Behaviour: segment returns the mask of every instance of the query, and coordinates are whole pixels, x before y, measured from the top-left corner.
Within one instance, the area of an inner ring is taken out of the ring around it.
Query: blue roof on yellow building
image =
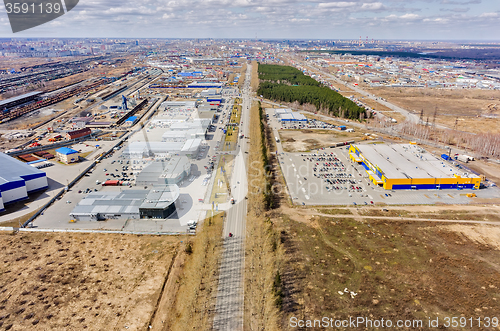
[[[74,154],[79,152],[75,150],[67,147],[62,147],[58,149],[57,148],[56,152],[64,155],[69,155]]]

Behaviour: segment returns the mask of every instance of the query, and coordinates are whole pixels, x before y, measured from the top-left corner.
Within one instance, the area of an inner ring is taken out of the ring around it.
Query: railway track
[[[98,87],[111,81],[110,79],[105,78],[94,82],[88,85],[82,86],[78,86],[72,89],[67,90],[52,97],[47,98],[12,110],[11,111],[0,114],[0,122],[6,122],[14,119],[31,112],[64,100],[82,92]]]

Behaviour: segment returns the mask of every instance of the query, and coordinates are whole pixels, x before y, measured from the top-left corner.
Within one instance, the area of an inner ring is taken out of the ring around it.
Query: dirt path
[[[171,308],[174,304],[178,291],[180,274],[181,274],[185,259],[185,253],[182,249],[178,254],[176,254],[167,274],[163,289],[157,305],[149,323],[151,330],[169,330],[168,325],[164,323],[168,320],[167,318]]]
[[[322,213],[314,212],[314,215],[319,216],[334,218],[353,218],[358,220],[371,219],[379,220],[396,221],[405,221],[424,222],[447,223],[466,223],[477,224],[496,225],[500,226],[500,222],[484,221],[466,220],[444,219],[431,219],[427,218],[405,217],[379,216],[353,215],[347,215],[343,214],[339,215],[333,214],[326,214]]]
[[[350,277],[350,282],[346,288],[358,290],[361,282],[361,278],[355,275],[361,270],[360,262],[350,253],[347,250],[343,249],[329,241],[326,236],[320,225],[316,221],[314,226],[318,231],[321,235],[323,241],[330,247],[334,250],[345,256],[348,260],[344,262],[352,262],[354,266],[354,269],[352,273],[352,277]]]

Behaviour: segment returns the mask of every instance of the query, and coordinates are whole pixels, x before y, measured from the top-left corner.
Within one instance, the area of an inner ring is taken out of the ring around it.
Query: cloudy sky
[[[390,39],[455,40],[500,40],[500,0],[304,0],[134,0],[81,0],[72,11],[49,23],[15,34],[11,30],[5,8],[0,11],[0,37],[121,37],[138,38],[142,37],[187,38],[257,38],[324,39],[348,39],[353,38]]]

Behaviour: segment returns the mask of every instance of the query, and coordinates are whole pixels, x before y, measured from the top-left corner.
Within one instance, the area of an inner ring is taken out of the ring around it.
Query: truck
[[[275,137],[276,142],[279,143],[280,141],[281,140],[277,137]]]
[[[187,225],[190,230],[195,230],[197,225],[197,221],[195,220],[192,220],[188,221]]]

